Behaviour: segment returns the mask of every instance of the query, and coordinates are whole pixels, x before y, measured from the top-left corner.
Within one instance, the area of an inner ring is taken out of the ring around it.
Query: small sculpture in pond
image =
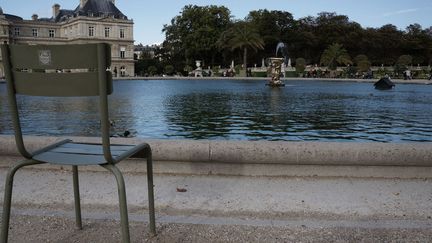
[[[377,81],[374,85],[375,89],[382,90],[387,90],[391,89],[395,87],[395,84],[393,83],[388,75],[385,75],[385,76]]]
[[[110,137],[124,137],[126,138],[135,137],[137,132],[133,130],[126,130],[123,132],[116,132],[115,129],[115,121],[113,120],[109,120],[110,126]]]
[[[136,131],[130,130],[126,130],[123,132],[117,133],[113,135],[110,136],[113,137],[119,137],[128,138],[135,137],[136,135]]]

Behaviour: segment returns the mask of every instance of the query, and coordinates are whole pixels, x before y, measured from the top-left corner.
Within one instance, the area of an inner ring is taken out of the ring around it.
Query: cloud
[[[392,16],[395,15],[399,15],[409,13],[416,12],[420,9],[416,8],[411,8],[413,9],[408,9],[400,10],[392,12],[384,13],[383,16],[386,17]]]

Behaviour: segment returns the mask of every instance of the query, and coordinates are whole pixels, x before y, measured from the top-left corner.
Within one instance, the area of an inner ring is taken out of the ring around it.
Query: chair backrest
[[[18,108],[16,100],[16,94],[39,96],[57,96],[61,97],[80,96],[99,96],[100,100],[100,107],[102,138],[104,150],[104,155],[108,162],[113,162],[110,150],[108,106],[108,101],[107,96],[112,93],[113,89],[111,72],[107,70],[111,65],[110,46],[107,44],[100,43],[96,44],[64,45],[1,45],[1,48],[8,90],[8,98],[14,126],[16,143],[19,151],[25,158],[31,158],[33,155],[25,149],[20,125]]]
[[[112,93],[112,80],[110,72],[105,71],[110,65],[111,60],[110,53],[110,46],[106,44],[85,44],[81,45],[2,45],[3,61],[5,64],[6,78],[11,81],[14,87],[14,91],[18,94],[41,96],[98,96],[100,92],[99,82],[106,82],[107,94]]]

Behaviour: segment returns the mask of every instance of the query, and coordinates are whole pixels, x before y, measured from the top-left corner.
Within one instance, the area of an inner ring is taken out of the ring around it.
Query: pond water
[[[295,80],[286,82],[287,86],[283,88],[271,88],[264,85],[266,81],[218,80],[140,80],[136,81],[114,81],[114,94],[110,96],[110,114],[115,123],[112,133],[119,133],[128,130],[138,137],[165,139],[210,139],[233,140],[274,140],[297,141],[378,141],[383,142],[432,141],[432,85],[398,84],[394,90],[384,91],[374,90],[372,83],[339,82]],[[24,133],[31,135],[53,135],[100,136],[97,103],[97,98],[46,98],[19,96],[19,105],[22,109],[21,120]],[[6,96],[6,84],[0,83],[0,134],[13,134]]]

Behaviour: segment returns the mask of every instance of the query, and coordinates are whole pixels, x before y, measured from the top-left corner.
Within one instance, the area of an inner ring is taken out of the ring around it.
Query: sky
[[[222,5],[229,8],[234,19],[244,19],[251,10],[265,9],[286,11],[291,13],[297,19],[308,16],[315,16],[320,12],[335,12],[342,15],[347,15],[351,21],[355,21],[365,27],[380,27],[386,24],[393,24],[403,31],[409,24],[418,23],[424,28],[432,26],[432,0],[310,0],[219,0],[215,1],[203,0],[199,1],[185,0],[116,0],[117,7],[127,16],[134,21],[134,32],[135,44],[159,44],[165,39],[162,29],[165,24],[169,24],[172,18],[180,14],[183,7],[190,4],[202,6],[209,5]],[[60,4],[62,9],[75,9],[79,4],[79,0],[0,0],[0,6],[5,13],[16,15],[29,20],[34,12],[40,17],[52,17],[52,5],[56,3]]]

